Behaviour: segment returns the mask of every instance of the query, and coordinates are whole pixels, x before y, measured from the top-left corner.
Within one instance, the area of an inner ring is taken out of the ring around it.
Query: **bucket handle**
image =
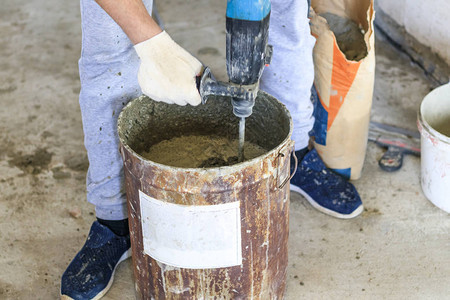
[[[294,145],[292,145],[291,149],[291,155],[293,156],[295,165],[293,172],[290,175],[290,176],[285,179],[278,187],[278,189],[282,189],[293,177],[295,174],[297,170],[298,164],[298,159],[295,154],[294,147]],[[279,155],[279,157],[283,157],[285,156],[284,154],[280,152]]]

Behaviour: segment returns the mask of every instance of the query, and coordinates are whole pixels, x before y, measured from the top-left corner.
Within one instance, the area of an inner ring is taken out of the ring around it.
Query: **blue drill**
[[[227,71],[229,79],[228,83],[215,81],[208,66],[203,73],[199,88],[203,103],[205,103],[209,95],[218,95],[232,97],[233,111],[236,116],[241,118],[245,118],[251,115],[254,103],[259,87],[259,80],[265,65],[269,65],[272,52],[272,47],[267,45],[268,39],[269,24],[271,5],[269,0],[228,0],[226,16],[226,59]]]
[[[264,67],[269,64],[272,54],[272,47],[267,44],[268,40],[269,25],[271,6],[270,0],[228,0],[227,4],[226,21],[226,59],[227,71],[229,79],[228,83],[216,81],[210,70],[207,66],[200,80],[199,89],[203,104],[206,103],[209,95],[217,95],[230,97],[233,107],[233,113],[240,118],[240,135],[239,160],[243,161],[243,149],[245,126],[245,118],[251,115],[255,101],[259,88],[259,80],[262,74]]]

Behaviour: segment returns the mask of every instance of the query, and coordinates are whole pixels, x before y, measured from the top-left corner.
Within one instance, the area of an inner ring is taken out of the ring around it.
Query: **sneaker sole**
[[[108,291],[111,287],[114,279],[115,272],[119,264],[123,261],[131,257],[131,248],[130,248],[121,256],[114,269],[110,280],[105,288],[101,291],[93,298],[90,300],[98,300],[104,296]],[[61,295],[61,300],[74,300],[74,299],[66,295]]]
[[[291,184],[290,186],[290,190],[298,193],[302,195],[312,206],[318,210],[323,213],[337,218],[344,219],[350,219],[355,217],[359,215],[363,212],[363,208],[364,209],[362,204],[357,208],[350,214],[342,214],[326,208],[321,206],[304,191],[300,188],[296,186]]]

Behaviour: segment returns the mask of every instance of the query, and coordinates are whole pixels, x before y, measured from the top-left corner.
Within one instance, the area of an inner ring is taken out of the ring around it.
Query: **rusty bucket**
[[[123,160],[129,214],[136,295],[138,299],[282,299],[285,291],[288,253],[290,156],[293,152],[292,121],[286,107],[269,95],[260,91],[252,115],[247,119],[246,139],[268,150],[263,155],[231,166],[204,168],[178,168],[157,163],[144,158],[141,154],[154,144],[180,136],[192,135],[223,136],[229,138],[237,138],[238,120],[232,113],[232,108],[229,100],[217,97],[198,107],[183,107],[155,102],[143,96],[130,102],[120,114],[118,126]]]

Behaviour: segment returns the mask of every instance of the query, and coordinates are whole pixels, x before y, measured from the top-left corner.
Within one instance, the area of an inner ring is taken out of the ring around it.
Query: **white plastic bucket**
[[[450,213],[450,82],[430,92],[422,101],[418,117],[418,127],[421,134],[421,181],[422,189],[426,197],[435,205],[445,211]]]

